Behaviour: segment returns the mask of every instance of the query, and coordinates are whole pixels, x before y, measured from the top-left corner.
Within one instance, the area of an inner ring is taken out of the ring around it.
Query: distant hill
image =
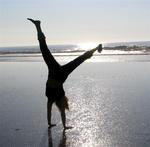
[[[123,46],[141,46],[139,47],[143,46],[147,46],[145,47],[150,46],[150,41],[138,41],[136,42],[118,42],[108,43],[104,43],[105,48],[106,47],[110,47]]]
[[[115,50],[130,51],[143,51],[145,53],[150,53],[150,41],[142,41],[140,42],[126,42],[112,43],[105,44],[104,50]]]

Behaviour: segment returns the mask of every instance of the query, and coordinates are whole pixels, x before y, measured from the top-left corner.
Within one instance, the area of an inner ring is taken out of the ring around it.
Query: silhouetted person
[[[41,29],[40,22],[39,20],[35,20],[27,18],[36,26],[38,37],[40,49],[42,53],[44,60],[46,63],[48,67],[48,79],[46,83],[46,96],[48,97],[47,108],[47,118],[49,127],[56,126],[53,124],[51,124],[51,113],[52,105],[55,101],[55,103],[59,110],[61,114],[61,117],[63,125],[64,128],[68,128],[66,126],[66,120],[65,109],[68,109],[69,111],[68,100],[66,96],[65,97],[65,92],[63,88],[63,84],[67,78],[70,73],[82,63],[87,59],[91,57],[98,48],[100,53],[102,49],[102,46],[100,45],[96,48],[86,52],[82,55],[78,57],[72,61],[66,64],[61,66],[55,59],[48,48],[45,39],[45,37]]]

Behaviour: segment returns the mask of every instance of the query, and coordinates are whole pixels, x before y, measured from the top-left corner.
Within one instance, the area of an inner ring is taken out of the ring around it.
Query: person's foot
[[[98,47],[96,47],[97,50],[100,54],[102,50],[102,44],[99,44]]]
[[[27,18],[27,20],[28,20],[35,24],[36,25],[40,25],[41,22],[38,20],[34,20],[30,18]]]

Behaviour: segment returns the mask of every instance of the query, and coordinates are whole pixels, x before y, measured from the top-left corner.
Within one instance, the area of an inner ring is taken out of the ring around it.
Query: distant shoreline
[[[41,53],[28,53],[25,52],[21,53],[0,53],[0,57],[30,57],[28,56],[35,57],[41,57],[42,56]],[[122,55],[120,56],[124,55],[122,56],[129,55],[150,55],[150,51],[149,53],[127,53],[113,54],[114,53],[110,54],[104,54],[106,53],[102,54],[94,54],[94,56],[115,56]],[[71,54],[63,53],[65,54],[57,53],[51,53],[55,56],[77,56],[80,54]],[[81,54],[83,53],[81,52],[80,52]]]
[[[145,55],[150,54],[150,41],[142,41],[140,42],[127,42],[109,43],[103,43],[103,50],[101,55],[114,55],[112,54],[119,55],[130,54],[134,55],[139,54]],[[91,47],[89,46],[84,46],[77,44],[61,44],[63,45],[59,44],[61,45],[48,45],[48,47],[53,54],[63,54],[65,57],[65,54],[80,54],[86,51],[91,49]],[[41,52],[39,46],[19,46],[13,47],[14,46],[10,47],[0,47],[0,55],[11,54],[27,54],[25,55],[34,54],[40,54]]]

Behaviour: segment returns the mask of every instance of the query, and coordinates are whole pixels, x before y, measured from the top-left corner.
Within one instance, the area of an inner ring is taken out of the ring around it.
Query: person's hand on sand
[[[64,126],[64,130],[72,129],[74,127],[70,126],[66,126],[65,128]]]
[[[51,128],[56,126],[56,124],[50,124],[48,127],[48,129],[52,129]]]

